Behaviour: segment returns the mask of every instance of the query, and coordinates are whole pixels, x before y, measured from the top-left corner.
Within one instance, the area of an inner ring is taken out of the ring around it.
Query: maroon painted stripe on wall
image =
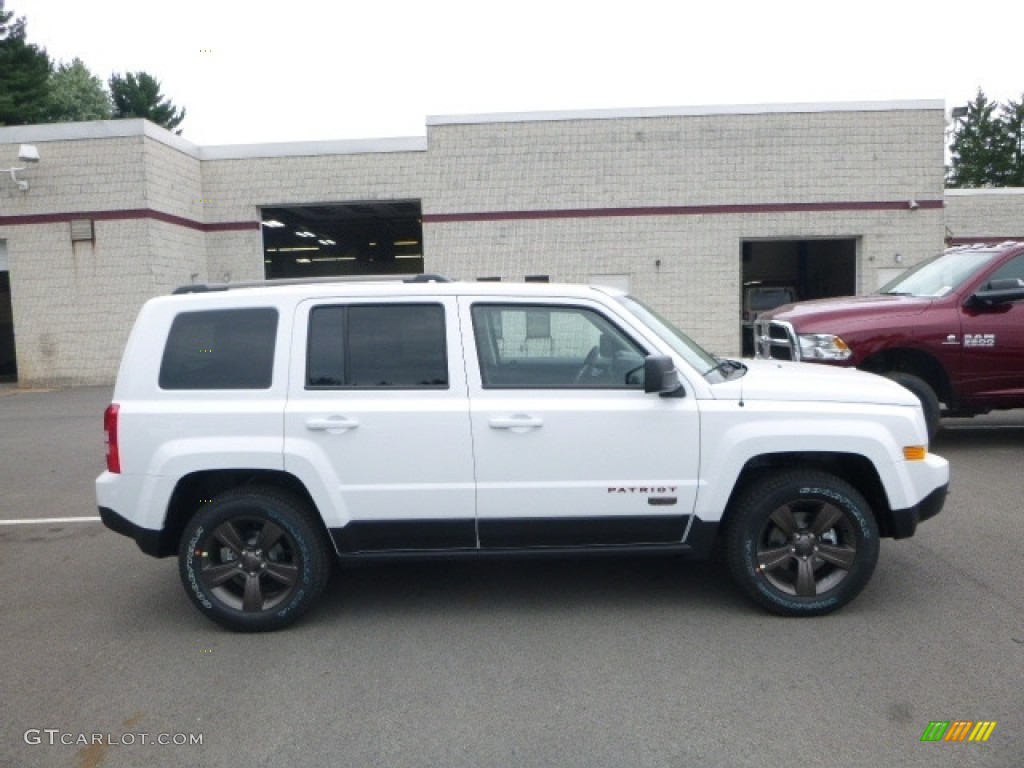
[[[255,221],[249,222],[226,222],[204,223],[153,209],[144,208],[110,211],[92,211],[66,212],[9,216],[0,216],[0,226],[62,223],[66,223],[74,219],[92,219],[96,221],[151,219],[204,232],[237,231],[259,229],[260,223]]]
[[[674,216],[766,213],[910,210],[910,200],[893,201],[863,201],[808,203],[774,203],[682,206],[628,207],[610,208],[497,211],[437,214],[425,214],[421,217],[424,223],[472,222],[485,221],[650,216]],[[921,209],[942,209],[945,203],[941,200],[917,200],[917,207]]]
[[[1024,242],[1024,235],[1012,236],[1002,236],[980,235],[978,236],[960,236],[947,238],[946,241],[949,245],[971,245],[980,243],[989,244],[995,244],[1012,241],[1015,242]]]

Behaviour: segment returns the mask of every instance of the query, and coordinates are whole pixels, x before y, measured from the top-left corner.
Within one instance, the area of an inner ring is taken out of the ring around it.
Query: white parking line
[[[14,519],[8,520],[0,519],[0,526],[5,525],[22,525],[45,524],[53,524],[83,522],[101,522],[100,516],[83,516],[81,517],[62,517],[48,518],[26,519]]]

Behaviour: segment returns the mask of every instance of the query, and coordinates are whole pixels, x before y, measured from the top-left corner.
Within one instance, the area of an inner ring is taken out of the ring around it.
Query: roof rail
[[[173,291],[173,295],[211,292],[245,288],[319,284],[348,283],[400,282],[407,283],[444,283],[455,282],[452,278],[434,273],[414,274],[362,275],[294,278],[218,283],[181,285]]]

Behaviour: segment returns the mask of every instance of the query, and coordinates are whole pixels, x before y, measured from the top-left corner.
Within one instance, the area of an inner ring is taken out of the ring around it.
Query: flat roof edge
[[[150,138],[193,157],[199,158],[199,146],[147,120],[140,118],[126,118],[124,119],[56,123],[0,127],[0,144],[25,143],[141,137]]]
[[[894,101],[752,104],[661,107],[493,113],[489,114],[440,115],[428,116],[426,120],[427,126],[498,123],[638,118],[771,114],[782,113],[810,113],[872,111],[945,110],[945,102],[941,100],[906,100]]]
[[[427,138],[418,137],[408,137],[290,142],[209,146],[200,147],[198,156],[202,160],[218,160],[337,155],[406,152],[423,152],[427,150]]]
[[[1024,188],[1018,187],[1004,187],[1002,188],[947,188],[944,193],[947,196],[974,196],[997,195],[1024,195]]]
[[[154,140],[199,160],[240,159],[401,152],[423,152],[427,150],[426,136],[266,143],[200,146],[145,119],[131,118],[126,119],[10,126],[0,126],[0,144],[38,143],[81,140],[144,137]]]

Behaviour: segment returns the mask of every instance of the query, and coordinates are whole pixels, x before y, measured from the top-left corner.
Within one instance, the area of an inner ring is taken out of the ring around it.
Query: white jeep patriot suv
[[[99,510],[107,527],[133,538],[147,555],[178,555],[183,588],[202,613],[233,630],[271,630],[290,624],[312,605],[324,587],[333,561],[352,562],[374,558],[580,553],[674,553],[703,558],[720,549],[738,586],[767,610],[797,616],[825,614],[851,601],[868,582],[878,558],[880,537],[904,538],[943,507],[949,476],[947,461],[930,453],[919,400],[900,385],[872,374],[799,363],[716,359],[636,299],[612,289],[566,285],[463,283],[422,275],[413,279],[190,286],[145,304],[130,335],[105,423],[108,468],[96,481]]]

